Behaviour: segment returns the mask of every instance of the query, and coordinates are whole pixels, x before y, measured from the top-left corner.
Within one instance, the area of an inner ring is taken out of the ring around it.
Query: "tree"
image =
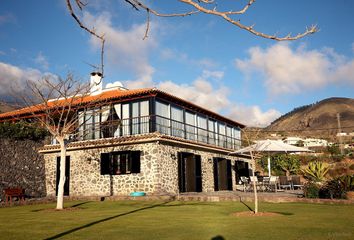
[[[58,188],[57,201],[56,209],[63,209],[63,198],[64,192],[66,155],[67,147],[71,140],[76,138],[77,130],[84,122],[79,122],[78,113],[78,109],[88,109],[101,103],[88,98],[90,94],[90,86],[75,80],[72,75],[68,75],[65,79],[60,78],[58,79],[44,78],[35,82],[33,81],[27,81],[27,93],[21,94],[20,100],[21,105],[26,107],[13,112],[12,117],[16,119],[27,119],[27,124],[39,124],[42,128],[46,129],[49,133],[60,145],[60,172]]]
[[[242,132],[247,144],[247,146],[250,146],[253,142],[259,138],[259,135],[261,131],[261,129],[258,129],[250,138],[249,133],[250,135],[251,131],[247,132],[244,130],[242,130]],[[252,165],[252,175],[255,176],[256,163],[256,159],[258,156],[259,155],[255,149],[251,149],[250,154]],[[255,181],[252,181],[252,185],[254,194],[254,214],[257,214],[258,212],[258,194]]]

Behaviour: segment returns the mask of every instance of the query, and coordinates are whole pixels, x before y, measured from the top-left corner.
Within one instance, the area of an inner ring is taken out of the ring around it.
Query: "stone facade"
[[[196,147],[184,146],[176,143],[157,141],[151,141],[153,142],[128,144],[124,145],[90,149],[70,150],[66,153],[70,158],[70,196],[99,196],[122,195],[128,195],[132,192],[137,191],[142,191],[148,194],[178,194],[179,190],[178,183],[178,152],[186,152],[201,155],[202,180],[202,192],[210,192],[214,191],[214,187],[213,164],[212,160],[215,156],[234,160],[237,158],[216,151],[201,147]],[[101,175],[100,162],[101,153],[106,153],[116,151],[141,151],[140,160],[140,173],[136,173],[120,175]],[[47,196],[55,196],[56,180],[56,159],[60,153],[45,153],[46,177]],[[236,189],[235,176],[235,171],[232,171],[233,189]],[[235,161],[232,161],[232,169],[234,169],[233,165]]]

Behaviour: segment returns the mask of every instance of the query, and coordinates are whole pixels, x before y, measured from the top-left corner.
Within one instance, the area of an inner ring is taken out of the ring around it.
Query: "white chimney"
[[[102,74],[99,72],[93,72],[91,73],[90,84],[90,90],[91,94],[98,94],[102,92],[103,87],[102,78]]]

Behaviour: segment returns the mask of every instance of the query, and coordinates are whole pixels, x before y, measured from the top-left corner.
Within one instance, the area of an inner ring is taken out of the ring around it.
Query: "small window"
[[[123,152],[119,152],[103,153],[101,155],[101,175],[116,175],[136,173],[140,173],[140,151],[121,151]]]

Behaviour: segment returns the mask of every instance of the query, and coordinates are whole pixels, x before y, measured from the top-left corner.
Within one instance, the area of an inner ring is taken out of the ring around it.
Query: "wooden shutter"
[[[139,151],[132,151],[130,155],[131,165],[131,173],[140,173],[140,167],[141,163],[140,162],[140,158],[141,152]]]
[[[213,167],[214,183],[214,191],[218,191],[219,189],[219,184],[218,177],[219,179],[218,166],[218,160],[217,158],[213,158]]]
[[[232,173],[231,160],[226,160],[227,162],[227,183],[228,187],[227,185],[228,190],[232,190],[233,189],[232,186]]]
[[[101,175],[110,174],[110,154],[108,153],[101,153]]]
[[[195,165],[196,175],[195,173],[196,179],[196,192],[202,192],[202,178],[201,161],[201,156],[199,155],[195,155]]]

